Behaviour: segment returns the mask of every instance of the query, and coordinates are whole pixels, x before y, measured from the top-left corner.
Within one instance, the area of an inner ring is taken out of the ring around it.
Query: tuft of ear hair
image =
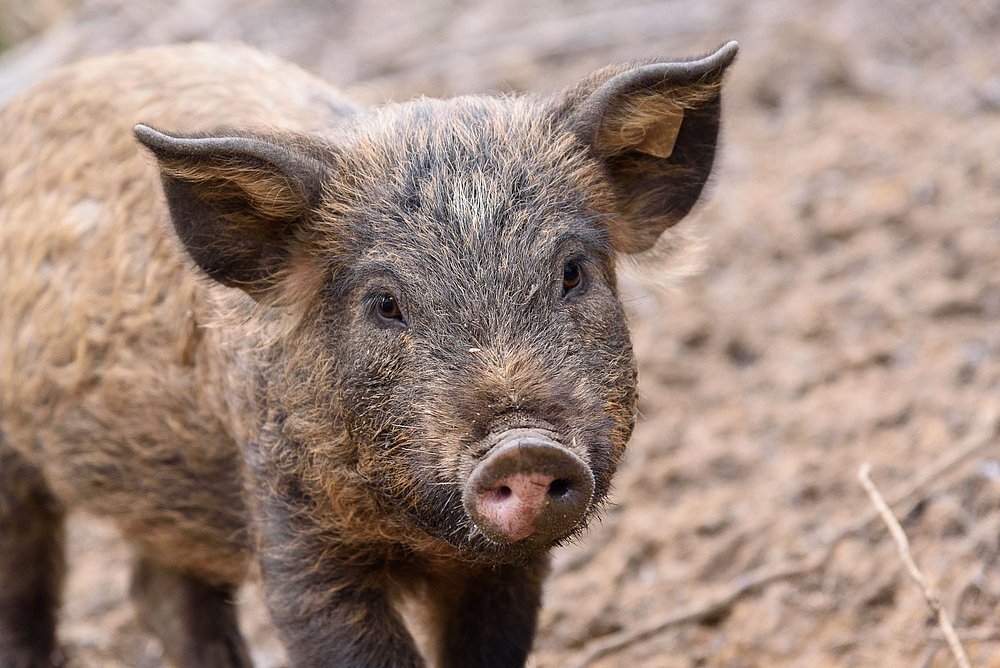
[[[650,249],[664,231],[684,218],[699,198],[714,163],[720,122],[723,75],[737,54],[738,44],[732,40],[704,58],[686,61],[639,63],[600,69],[563,93],[556,104],[556,118],[585,144],[601,165],[611,189],[615,208],[610,233],[615,249],[628,254]]]
[[[134,127],[134,137],[157,158],[164,191],[175,231],[191,258],[210,277],[223,285],[240,288],[256,300],[267,303],[278,300],[279,285],[301,269],[296,247],[304,222],[319,204],[328,167],[321,159],[319,150],[304,137],[290,134],[254,134],[233,132],[210,136],[188,136],[170,135],[141,124]]]

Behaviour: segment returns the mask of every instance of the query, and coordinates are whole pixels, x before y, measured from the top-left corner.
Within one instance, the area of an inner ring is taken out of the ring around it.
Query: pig
[[[55,628],[64,570],[63,521],[76,509],[111,519],[135,551],[131,596],[140,622],[161,639],[168,660],[184,668],[251,666],[249,651],[238,629],[234,594],[247,577],[261,577],[268,610],[294,667],[523,666],[532,645],[551,548],[580,535],[603,506],[636,421],[637,367],[615,279],[621,257],[645,253],[696,204],[713,166],[719,129],[723,75],[738,51],[733,41],[703,58],[630,63],[601,69],[558,94],[424,99],[366,108],[289,63],[244,46],[197,44],[154,48],[92,59],[51,75],[0,109],[0,538],[0,667],[47,667],[60,663]],[[422,633],[400,613],[405,605],[423,609]]]

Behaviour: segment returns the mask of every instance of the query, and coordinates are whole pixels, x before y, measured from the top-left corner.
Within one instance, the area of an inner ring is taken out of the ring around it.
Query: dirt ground
[[[1000,3],[996,0],[809,0],[612,2],[608,0],[540,2],[229,0],[88,0],[70,9],[53,1],[0,0],[0,103],[56,65],[98,52],[189,39],[244,40],[284,55],[368,101],[498,90],[555,89],[606,63],[659,55],[694,55],[735,36],[743,49],[728,86],[724,147],[709,199],[683,227],[703,239],[700,254],[624,279],[641,367],[642,417],[614,494],[615,505],[580,544],[557,550],[532,666],[950,666],[952,660],[918,590],[908,580],[883,525],[865,521],[871,507],[855,476],[862,462],[872,462],[874,480],[890,499],[977,438],[986,445],[914,489],[896,506],[920,567],[938,588],[975,666],[1000,666],[1000,443],[995,419],[977,427],[1000,403]],[[125,596],[129,551],[100,519],[75,517],[71,526],[71,573],[61,632],[71,666],[163,666],[158,643],[140,630]],[[283,666],[282,654],[253,586],[243,593],[243,622],[261,668]],[[680,282],[664,279],[694,264],[702,271]],[[725,594],[744,584],[745,592],[731,601]],[[758,576],[791,569],[755,586]]]

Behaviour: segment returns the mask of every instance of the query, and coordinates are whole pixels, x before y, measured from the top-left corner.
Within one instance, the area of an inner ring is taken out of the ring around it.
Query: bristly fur
[[[289,64],[243,47],[189,44],[97,59],[59,71],[0,112],[0,260],[0,530],[0,583],[0,665],[23,660],[49,666],[60,581],[60,530],[64,508],[84,508],[114,520],[139,553],[132,593],[142,621],[163,638],[169,658],[180,666],[246,666],[249,656],[237,629],[232,594],[256,562],[265,580],[269,609],[296,666],[425,666],[397,610],[401,597],[418,594],[427,610],[432,652],[443,666],[521,666],[531,646],[550,547],[578,537],[603,506],[636,419],[636,366],[615,279],[622,257],[649,249],[693,207],[711,170],[718,130],[722,74],[736,52],[732,43],[700,61],[631,64],[600,71],[557,96],[431,98],[366,110]],[[543,542],[494,543],[472,522],[462,503],[463,485],[502,431],[522,427],[544,429],[590,468],[596,484],[591,507],[569,535]],[[399,318],[380,317],[373,306],[388,293],[399,307]],[[563,284],[567,262],[582,272],[578,288]]]

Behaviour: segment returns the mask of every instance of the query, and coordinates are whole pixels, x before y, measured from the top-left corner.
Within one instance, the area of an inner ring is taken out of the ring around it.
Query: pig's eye
[[[566,263],[563,269],[563,294],[565,295],[579,286],[582,280],[582,271],[579,265],[576,261],[571,261]]]
[[[402,314],[396,299],[391,294],[385,293],[374,295],[373,302],[373,307],[376,314],[384,320],[403,322]]]

